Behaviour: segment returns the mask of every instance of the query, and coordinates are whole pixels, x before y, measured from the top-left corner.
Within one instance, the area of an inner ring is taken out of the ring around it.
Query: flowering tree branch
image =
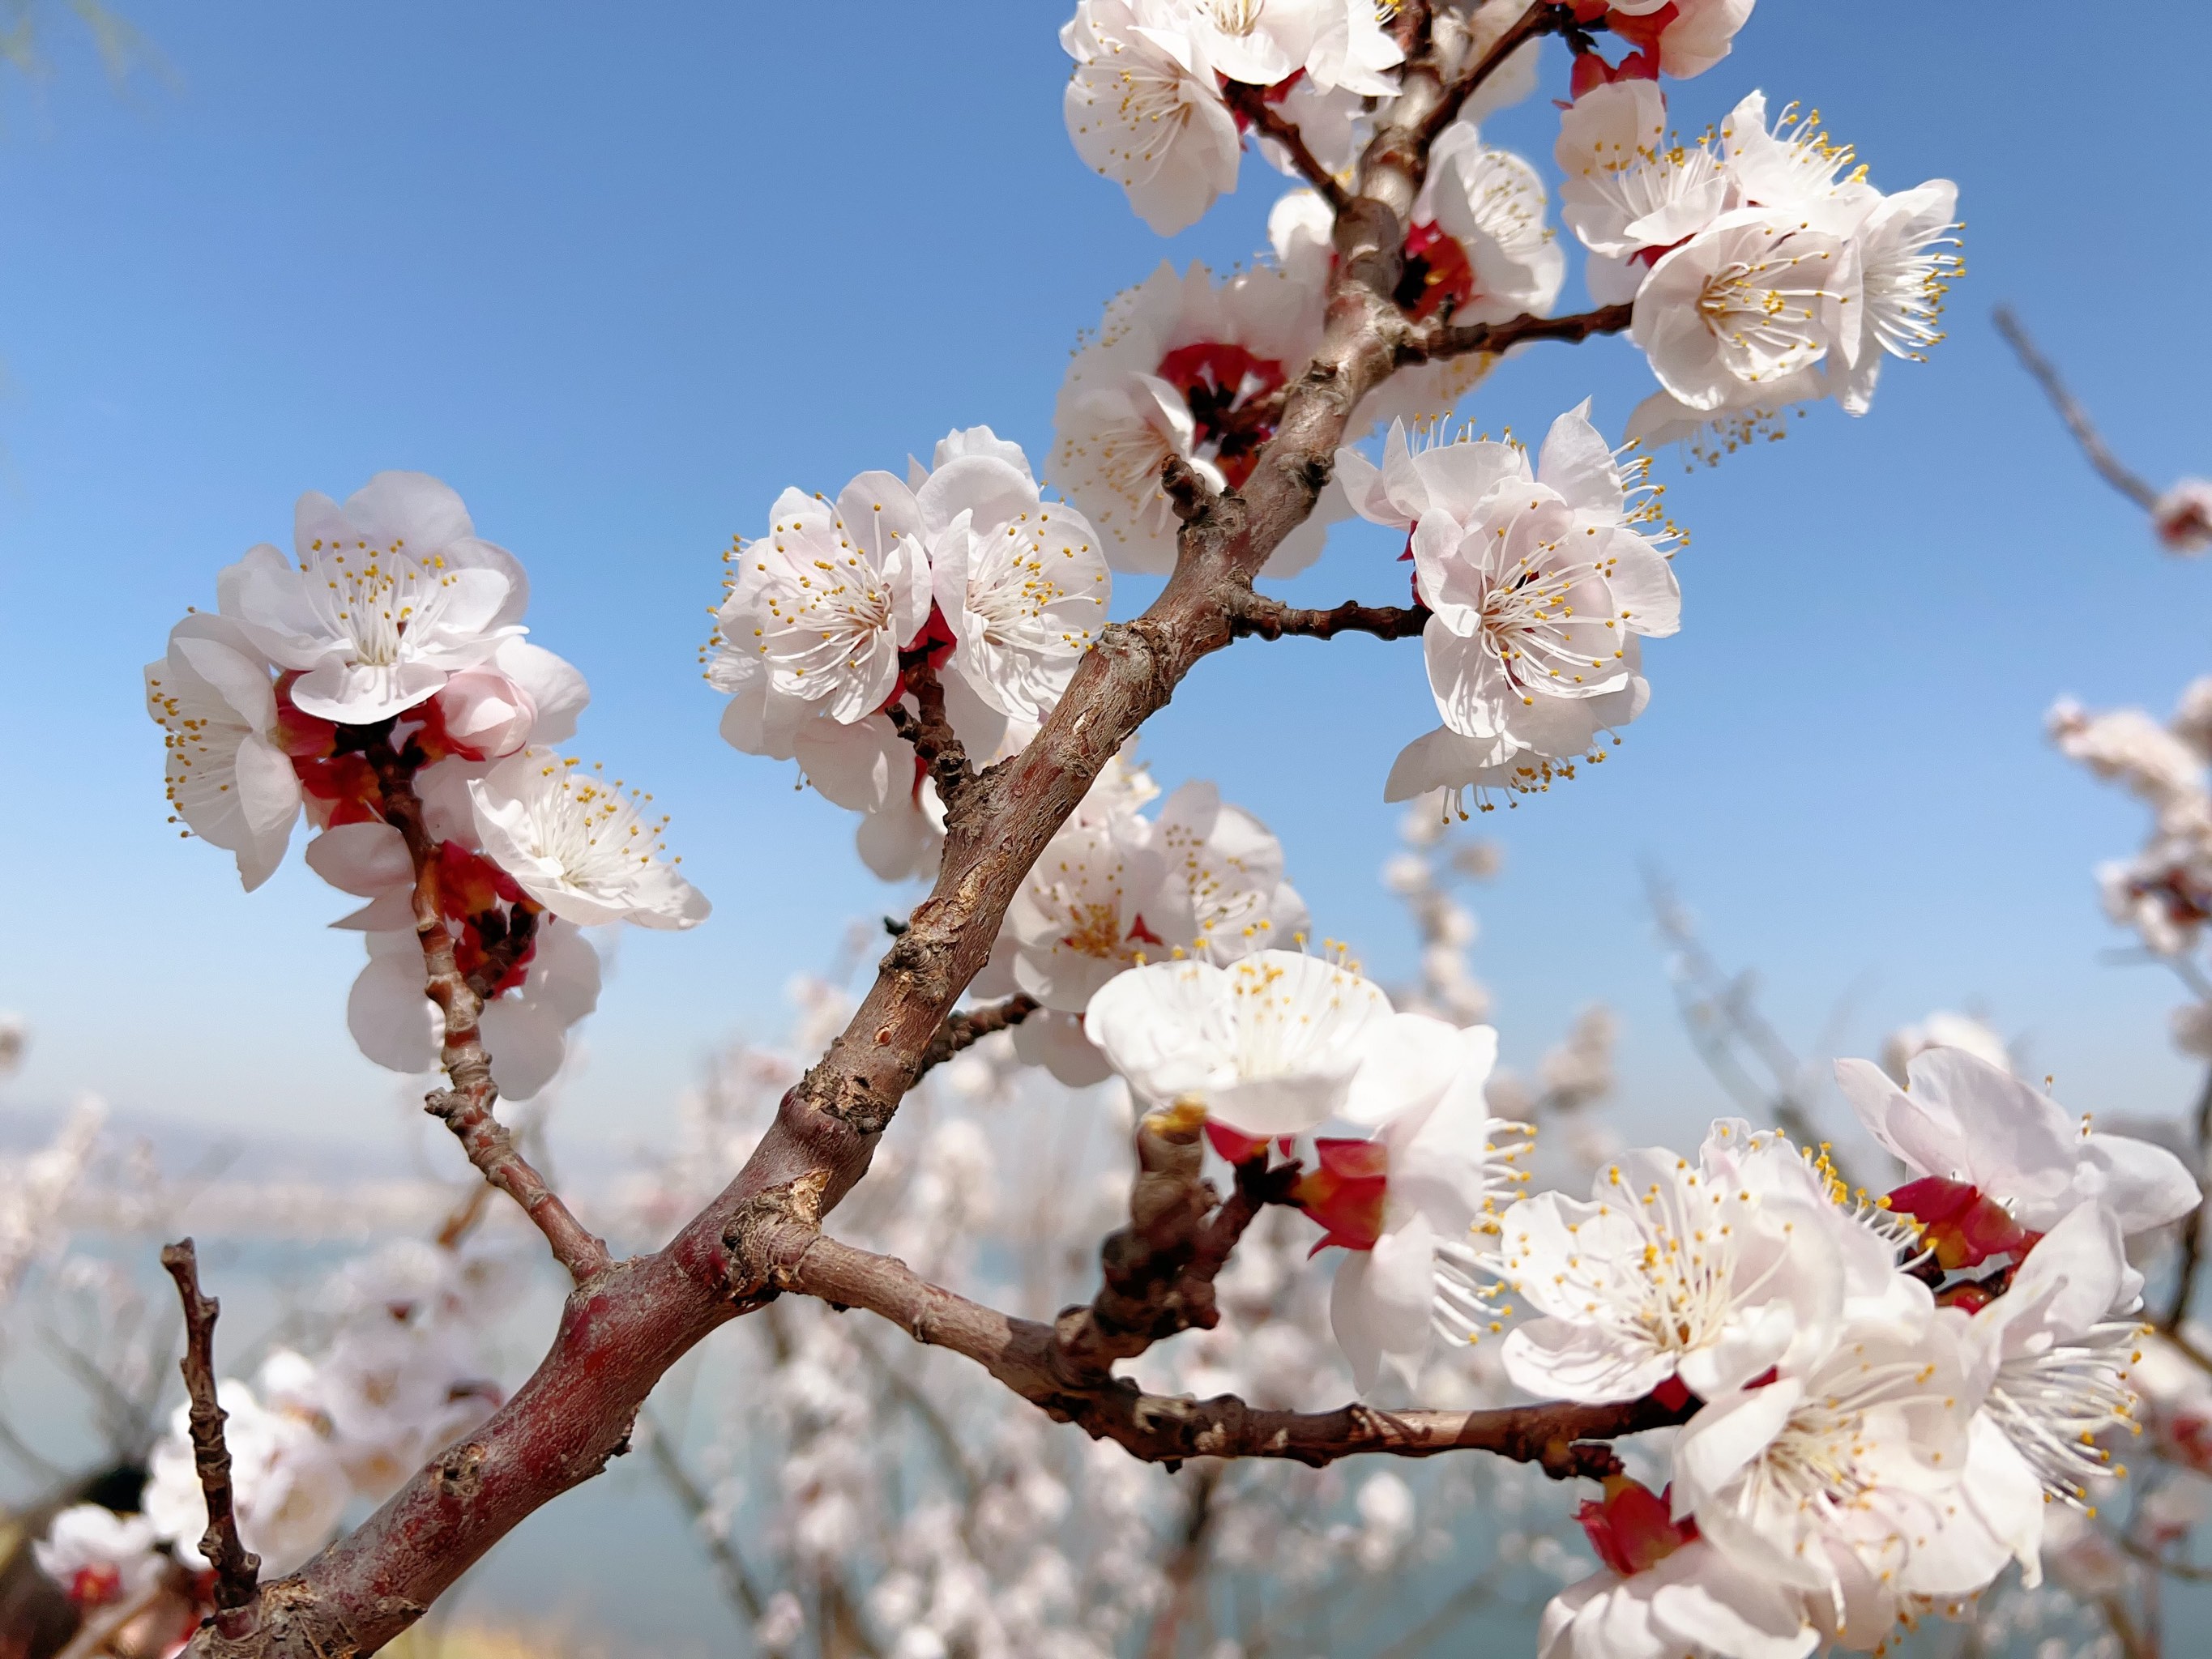
[[[1456,119],[1467,102],[1520,47],[1548,33],[1562,33],[1575,27],[1572,6],[1536,0],[1464,69],[1443,85],[1433,107],[1416,131],[1425,151]]]
[[[1357,1404],[1319,1413],[1260,1409],[1231,1395],[1203,1401],[1148,1395],[1127,1379],[1104,1376],[1078,1384],[1066,1376],[1059,1328],[1006,1315],[923,1279],[902,1262],[831,1239],[797,1216],[761,1210],[733,1229],[732,1261],[765,1291],[797,1291],[842,1306],[863,1308],[903,1327],[915,1340],[962,1353],[1054,1418],[1115,1443],[1140,1459],[1174,1465],[1197,1456],[1281,1458],[1319,1467],[1346,1456],[1371,1454],[1417,1457],[1471,1449],[1539,1465],[1555,1478],[1601,1478],[1621,1467],[1605,1441],[1686,1421],[1692,1407],[1650,1399],[1605,1406],[1559,1404],[1472,1411],[1383,1411]]]
[[[1419,638],[1431,614],[1425,605],[1373,606],[1350,600],[1328,610],[1293,608],[1271,597],[1250,593],[1241,598],[1231,626],[1238,636],[1253,635],[1270,641],[1291,636],[1329,639],[1340,633],[1364,633],[1386,640]]]
[[[190,1398],[189,1420],[196,1466],[209,1521],[198,1548],[214,1571],[214,1627],[222,1637],[235,1639],[247,1634],[254,1626],[260,1559],[242,1546],[234,1509],[230,1458],[222,1431],[227,1414],[219,1405],[213,1357],[213,1332],[220,1310],[219,1301],[204,1295],[198,1280],[195,1245],[190,1237],[161,1250],[161,1265],[176,1283],[185,1321],[186,1346],[180,1365]]]
[[[386,820],[400,831],[415,872],[414,915],[425,965],[426,993],[444,1018],[441,1062],[452,1086],[426,1097],[426,1109],[447,1125],[485,1181],[514,1200],[543,1233],[555,1257],[579,1285],[605,1271],[611,1261],[605,1243],[584,1227],[525,1157],[494,1111],[497,1093],[477,1025],[484,1000],[530,938],[529,910],[515,906],[517,926],[487,951],[487,963],[471,975],[459,971],[453,938],[441,913],[438,845],[427,830],[409,765],[386,744],[380,744],[368,756],[378,774]]]
[[[386,808],[415,858],[428,986],[447,1017],[447,1119],[486,1177],[523,1203],[576,1282],[551,1347],[534,1374],[480,1428],[412,1477],[370,1519],[262,1597],[253,1654],[291,1657],[371,1652],[403,1630],[515,1524],[625,1450],[633,1417],[665,1369],[720,1325],[787,1287],[872,1309],[975,1358],[1028,1398],[1156,1462],[1204,1455],[1290,1457],[1314,1463],[1368,1450],[1417,1455],[1459,1448],[1487,1449],[1569,1474],[1613,1465],[1577,1442],[1680,1419],[1660,1406],[1552,1407],[1492,1413],[1262,1413],[1233,1399],[1201,1402],[1152,1398],[1118,1379],[1073,1389],[1051,1363],[1055,1333],[961,1301],[890,1261],[821,1237],[817,1223],[866,1173],[877,1142],[939,1041],[959,996],[984,963],[1018,884],[1110,758],[1203,658],[1231,643],[1254,575],[1313,508],[1357,405],[1400,365],[1447,349],[1499,349],[1522,337],[1578,338],[1626,322],[1612,312],[1420,336],[1393,299],[1441,84],[1432,67],[1410,65],[1388,122],[1369,143],[1337,214],[1325,321],[1318,349],[1288,386],[1275,432],[1235,490],[1167,488],[1183,521],[1172,575],[1143,616],[1104,627],[1035,738],[1015,757],[962,781],[949,795],[938,875],[844,1031],[793,1090],[736,1179],[659,1252],[616,1263],[519,1156],[492,1116],[493,1085],[475,1024],[478,1006],[436,921],[434,851],[410,791],[391,790]]]

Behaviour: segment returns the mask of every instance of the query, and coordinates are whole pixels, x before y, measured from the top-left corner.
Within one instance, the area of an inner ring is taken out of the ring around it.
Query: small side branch
[[[1285,118],[1279,106],[1267,100],[1266,88],[1233,82],[1224,87],[1224,96],[1231,109],[1245,119],[1252,131],[1282,145],[1302,176],[1322,196],[1334,213],[1341,215],[1351,203],[1351,194],[1341,181],[1310,152],[1297,125]]]
[[[1456,76],[1444,85],[1437,102],[1417,131],[1425,151],[1457,118],[1468,99],[1497,72],[1510,58],[1524,45],[1547,33],[1559,33],[1573,20],[1571,7],[1539,0],[1531,5]]]
[[[1320,1467],[1352,1455],[1427,1455],[1476,1449],[1540,1466],[1553,1478],[1600,1478],[1621,1469],[1610,1440],[1687,1420],[1692,1406],[1672,1407],[1652,1399],[1599,1406],[1562,1403],[1476,1411],[1382,1411],[1356,1403],[1329,1412],[1304,1413],[1260,1409],[1231,1395],[1201,1401],[1146,1394],[1127,1378],[1106,1377],[1080,1387],[1065,1378],[1054,1328],[1010,1316],[921,1279],[902,1262],[828,1238],[784,1208],[766,1205],[733,1224],[729,1239],[740,1280],[812,1296],[839,1306],[863,1308],[902,1327],[915,1340],[962,1353],[1057,1420],[1077,1424],[1096,1438],[1110,1439],[1139,1459],[1173,1465],[1200,1456],[1277,1458]]]
[[[1625,302],[1562,316],[1547,317],[1527,313],[1503,321],[1438,325],[1413,334],[1398,348],[1401,361],[1411,362],[1443,359],[1477,353],[1497,354],[1528,341],[1553,340],[1578,343],[1595,335],[1624,332],[1632,323],[1633,303]]]
[[[902,702],[894,701],[887,713],[896,732],[912,745],[917,757],[927,766],[942,801],[948,808],[976,775],[947,714],[943,687],[927,650],[902,654],[905,688],[914,695],[920,714],[906,709]]]
[[[2203,1255],[2206,1207],[2212,1207],[2212,1184],[2207,1181],[2208,1156],[2212,1156],[2212,1072],[2209,1072],[2200,1092],[2191,1127],[2194,1169],[2206,1201],[2182,1222],[2181,1258],[2170,1301],[2157,1322],[2160,1331],[2170,1336],[2176,1335],[2191,1311]]]
[[[518,1149],[512,1134],[494,1114],[498,1094],[478,1027],[486,994],[497,978],[483,984],[462,973],[441,902],[439,846],[427,830],[409,764],[386,746],[368,756],[378,771],[387,822],[400,830],[416,872],[414,919],[424,963],[426,994],[441,1012],[445,1029],[440,1060],[452,1086],[426,1097],[426,1110],[447,1124],[486,1182],[513,1199],[539,1229],[555,1257],[579,1285],[599,1275],[611,1264],[606,1245],[582,1224]],[[520,957],[534,923],[525,923],[528,913],[518,907],[507,941],[514,949],[505,965]],[[504,975],[506,966],[493,963],[483,971]]]
[[[2008,307],[1999,306],[1992,315],[1996,327],[2065,423],[2093,468],[2112,487],[2148,513],[2155,513],[2160,493],[2122,463],[2106,443],[2084,410],[2067,389],[2054,366],[2041,353]]]
[[[215,1623],[222,1636],[235,1640],[248,1635],[256,1624],[259,1557],[244,1548],[235,1521],[229,1456],[222,1429],[227,1415],[219,1405],[212,1350],[219,1301],[204,1295],[198,1280],[195,1243],[189,1237],[161,1249],[161,1262],[177,1285],[185,1321],[186,1349],[179,1365],[188,1390],[190,1433],[209,1523],[198,1547],[214,1571]]]
[[[1255,636],[1271,641],[1290,636],[1329,639],[1340,633],[1358,633],[1388,640],[1419,638],[1431,614],[1425,606],[1370,606],[1351,600],[1328,610],[1303,609],[1287,605],[1270,597],[1251,593],[1240,596],[1231,615],[1231,628],[1236,637]]]
[[[1018,1025],[1039,1007],[1036,1000],[1025,994],[1017,994],[1000,1001],[958,1011],[948,1016],[916,1069],[915,1080],[988,1035]]]

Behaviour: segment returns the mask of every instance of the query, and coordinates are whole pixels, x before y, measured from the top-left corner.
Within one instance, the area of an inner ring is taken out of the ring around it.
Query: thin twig
[[[1147,1633],[1144,1659],[1174,1659],[1182,1622],[1189,1612],[1193,1589],[1206,1560],[1214,1512],[1214,1498],[1222,1476],[1222,1466],[1209,1462],[1194,1473],[1183,1526],[1162,1572],[1170,1587],[1169,1599]]]
[[[2008,307],[2000,305],[1992,314],[1996,327],[2042,390],[2071,433],[2091,465],[2108,484],[2147,512],[2155,512],[2160,493],[2118,459],[2102,438],[2085,410],[2067,389],[2054,366],[2042,354]]]
[[[916,755],[927,768],[939,797],[947,806],[973,781],[975,774],[962,742],[955,733],[946,710],[944,689],[927,650],[901,653],[905,689],[913,695],[919,709],[918,714],[895,699],[886,712],[895,730],[913,746]]]
[[[1285,118],[1277,106],[1267,99],[1266,88],[1231,81],[1224,87],[1224,98],[1232,110],[1244,118],[1253,131],[1281,145],[1299,173],[1328,203],[1333,213],[1342,214],[1350,204],[1351,196],[1342,181],[1313,155],[1297,125]]]
[[[1370,606],[1350,600],[1328,610],[1293,608],[1268,595],[1240,595],[1230,621],[1232,630],[1239,637],[1249,635],[1272,641],[1291,636],[1329,639],[1340,633],[1364,633],[1385,640],[1419,638],[1431,613],[1425,606]]]
[[[66,1645],[55,1656],[55,1659],[93,1659],[107,1653],[112,1644],[130,1625],[146,1613],[167,1593],[159,1577],[135,1595],[87,1620]]]
[[[1553,318],[1526,313],[1499,322],[1480,322],[1460,325],[1441,324],[1413,335],[1400,349],[1403,362],[1444,359],[1474,353],[1499,353],[1531,340],[1557,340],[1577,343],[1595,335],[1625,331],[1633,320],[1633,303],[1626,302]]]
[[[915,1079],[986,1036],[1020,1024],[1039,1008],[1036,1000],[1022,993],[1000,1001],[957,1011],[948,1017],[915,1070]]]
[[[693,1530],[714,1563],[726,1590],[749,1620],[758,1622],[767,1605],[738,1552],[720,1528],[708,1522],[712,1502],[683,1464],[667,1431],[657,1419],[647,1418],[647,1451],[653,1468],[695,1522]]]
[[[441,1061],[452,1086],[426,1097],[426,1109],[447,1125],[485,1181],[512,1198],[539,1229],[555,1257],[580,1286],[606,1272],[611,1261],[606,1245],[582,1224],[520,1151],[508,1128],[495,1115],[497,1091],[479,1028],[484,992],[459,969],[453,939],[441,908],[439,845],[427,830],[410,765],[387,746],[380,744],[368,752],[380,779],[386,821],[400,830],[415,869],[414,921],[424,960],[426,994],[444,1017]]]
[[[227,1413],[220,1407],[212,1350],[219,1301],[204,1295],[198,1280],[195,1243],[189,1237],[161,1249],[161,1263],[176,1283],[185,1321],[187,1341],[180,1366],[190,1399],[188,1419],[196,1467],[208,1513],[208,1525],[198,1547],[216,1574],[212,1593],[216,1624],[222,1635],[234,1640],[246,1636],[257,1623],[259,1557],[244,1548],[234,1510],[230,1457],[222,1432]]]

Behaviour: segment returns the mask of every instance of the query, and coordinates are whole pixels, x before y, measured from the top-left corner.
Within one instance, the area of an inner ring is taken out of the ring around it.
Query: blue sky
[[[57,33],[52,76],[0,90],[0,721],[11,782],[0,848],[11,879],[0,995],[38,1034],[9,1100],[29,1112],[88,1085],[133,1114],[343,1139],[390,1135],[395,1085],[350,1048],[342,1014],[360,945],[321,927],[349,905],[298,866],[242,896],[225,858],[163,823],[158,733],[140,712],[138,667],[247,545],[284,538],[301,490],[345,494],[386,466],[438,473],[532,572],[534,636],[581,665],[596,694],[577,747],[654,790],[716,917],[694,934],[629,936],[563,1109],[568,1133],[599,1140],[651,1134],[712,1044],[778,1024],[783,978],[829,960],[848,919],[902,906],[853,859],[845,815],[720,742],[696,660],[729,535],[754,532],[784,484],[827,489],[979,421],[1046,452],[1053,396],[1074,333],[1160,258],[1249,257],[1278,181],[1248,159],[1245,191],[1165,247],[1073,155],[1061,128],[1055,10],[1012,3],[805,9],[392,3],[368,9],[147,0],[125,7],[164,59],[116,89],[83,44]],[[1508,863],[1476,900],[1508,1057],[1530,1060],[1586,1000],[1625,1015],[1623,1122],[1671,1127],[1717,1103],[1674,1022],[1638,889],[1643,860],[1671,871],[1723,958],[1760,967],[1778,1020],[1808,1042],[1851,987],[1846,1052],[1937,1005],[1982,1008],[2083,1109],[2171,1110],[2190,1086],[2162,1036],[2172,986],[2154,969],[2114,965],[2088,870],[2136,842],[2139,815],[2049,752],[2039,720],[2054,694],[2164,707],[2203,667],[2208,570],[2160,557],[2135,513],[2090,476],[1986,322],[1993,301],[2014,302],[2136,465],[2154,479],[2207,469],[2212,341],[2193,328],[2212,240],[2190,100],[2147,95],[2143,43],[2051,3],[1984,12],[1896,0],[1834,8],[1767,0],[1728,63],[1673,92],[1679,123],[1700,127],[1753,87],[1815,104],[1890,189],[1941,174],[1960,182],[1971,267],[1932,364],[1891,367],[1869,418],[1815,411],[1786,441],[1691,475],[1660,464],[1685,527],[1683,633],[1649,651],[1653,707],[1606,768],[1491,823]],[[1396,746],[1432,721],[1414,647],[1249,643],[1202,665],[1146,739],[1162,781],[1206,775],[1278,830],[1319,924],[1387,974],[1408,965],[1410,935],[1374,878],[1396,821],[1379,787]],[[1462,413],[1528,432],[1589,393],[1613,431],[1651,383],[1634,349],[1620,341],[1534,350],[1496,374]],[[1400,592],[1386,538],[1352,530],[1293,591],[1316,602]],[[1555,112],[1539,96],[1490,130],[1548,170]]]

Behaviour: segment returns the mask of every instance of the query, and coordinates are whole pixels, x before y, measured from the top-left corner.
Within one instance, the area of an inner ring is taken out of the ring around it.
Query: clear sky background
[[[729,536],[756,532],[786,483],[827,489],[979,421],[1044,454],[1066,354],[1108,297],[1167,257],[1229,264],[1258,248],[1279,179],[1248,157],[1243,191],[1164,246],[1075,157],[1061,127],[1058,8],[1033,3],[838,8],[387,3],[368,9],[130,0],[163,65],[111,85],[88,46],[58,32],[49,78],[0,87],[0,748],[8,771],[0,1001],[33,1025],[36,1048],[6,1098],[27,1115],[90,1086],[134,1115],[388,1141],[396,1085],[355,1054],[342,1022],[360,944],[322,926],[350,905],[298,865],[243,896],[227,857],[165,825],[159,733],[141,712],[139,671],[188,604],[211,605],[215,572],[258,540],[285,542],[301,490],[346,494],[387,466],[437,473],[532,573],[534,637],[582,666],[595,692],[576,748],[655,791],[715,917],[690,935],[629,935],[562,1113],[575,1139],[649,1135],[718,1041],[777,1028],[786,975],[827,963],[848,919],[904,907],[852,856],[848,816],[721,742],[696,661]],[[1931,365],[1891,365],[1868,419],[1820,409],[1782,442],[1688,476],[1661,462],[1686,550],[1683,632],[1647,653],[1653,706],[1597,773],[1491,822],[1506,871],[1476,898],[1507,1056],[1528,1063],[1590,1000],[1624,1016],[1622,1122],[1670,1129],[1718,1102],[1677,1027],[1639,888],[1643,860],[1671,871],[1723,958],[1762,969],[1773,1014],[1808,1045],[1848,989],[1844,1053],[1938,1005],[1982,1010],[2082,1109],[2174,1110],[2191,1085],[2163,1034],[2176,988],[2156,969],[2116,965],[2089,870],[2138,841],[2141,814],[2048,750],[2040,719],[2054,694],[2164,708],[2203,669],[2212,570],[2162,557],[2136,513],[2092,477],[1986,321],[1993,301],[2013,301],[2134,464],[2155,480],[2212,466],[2203,113],[2156,59],[2181,44],[2086,23],[2078,5],[1766,4],[1725,64],[1672,90],[1679,125],[1702,127],[1752,88],[1814,103],[1891,190],[1942,174],[1961,185],[1970,268]],[[1411,933],[1376,879],[1397,817],[1379,799],[1390,756],[1433,720],[1415,647],[1249,643],[1202,665],[1146,739],[1162,781],[1207,775],[1279,832],[1322,932],[1355,941],[1385,977],[1410,967]],[[1496,374],[1462,412],[1528,433],[1588,393],[1613,433],[1651,382],[1632,347],[1536,349]],[[1314,603],[1402,591],[1389,538],[1350,529],[1294,593]],[[1541,94],[1491,128],[1550,173],[1563,53]]]

